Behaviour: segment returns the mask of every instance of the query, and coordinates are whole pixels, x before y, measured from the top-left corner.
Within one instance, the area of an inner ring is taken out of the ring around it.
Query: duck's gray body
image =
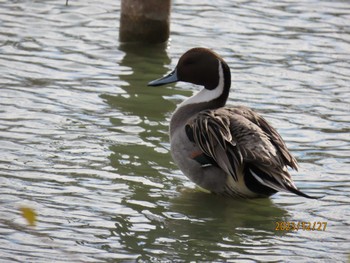
[[[179,105],[172,116],[170,124],[170,133],[171,153],[174,160],[183,173],[197,185],[214,193],[235,197],[249,198],[270,196],[278,191],[285,191],[309,198],[313,198],[299,191],[294,184],[286,166],[297,169],[297,161],[289,152],[283,140],[276,130],[263,118],[252,110],[244,106],[229,107],[225,106],[228,97],[231,82],[230,71],[227,64],[216,54],[208,49],[200,48],[194,48],[185,53],[180,59],[176,69],[168,75],[160,79],[150,82],[149,85],[156,86],[177,81],[183,81],[205,86],[202,90]]]
[[[198,116],[198,112],[190,112],[194,115],[189,115],[188,106],[184,106],[176,111],[172,117],[170,124],[170,136],[171,152],[173,159],[183,173],[195,183],[201,187],[215,193],[225,192],[224,191],[227,179],[227,174],[221,169],[212,165],[208,165],[205,167],[199,162],[192,158],[194,153],[200,153],[201,149],[194,143],[189,140],[185,127],[187,123],[194,119]]]

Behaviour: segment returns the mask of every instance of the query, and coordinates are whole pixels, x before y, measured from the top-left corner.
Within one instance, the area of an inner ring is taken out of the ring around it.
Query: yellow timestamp
[[[328,222],[294,222],[278,221],[280,222],[275,222],[275,230],[278,231],[297,231],[301,230],[306,231],[326,231],[327,223]]]

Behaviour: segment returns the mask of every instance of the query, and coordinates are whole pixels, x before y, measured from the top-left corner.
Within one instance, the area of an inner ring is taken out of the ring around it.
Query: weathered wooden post
[[[170,12],[171,0],[122,0],[121,6],[120,30],[119,34],[121,42],[137,42],[160,43],[164,42],[169,38],[170,16]]]

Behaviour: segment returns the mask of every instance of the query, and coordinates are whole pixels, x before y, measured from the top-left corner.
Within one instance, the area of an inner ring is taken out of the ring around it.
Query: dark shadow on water
[[[175,106],[170,103],[161,96],[172,94],[171,90],[167,89],[164,87],[156,89],[156,88],[147,86],[148,82],[163,75],[168,72],[168,69],[164,66],[169,64],[170,60],[166,51],[166,44],[148,45],[144,45],[133,43],[129,44],[121,44],[119,49],[126,54],[120,63],[120,66],[132,69],[131,70],[131,74],[124,74],[119,76],[120,78],[125,84],[121,87],[126,93],[115,96],[115,95],[104,94],[100,96],[113,108],[116,108],[126,114],[149,118],[156,118],[160,120],[164,118],[164,114],[172,110]]]
[[[275,235],[283,235],[288,232],[275,232],[275,221],[288,221],[289,216],[286,210],[278,207],[269,199],[241,200],[235,200],[214,195],[195,190],[186,190],[180,192],[179,196],[166,200],[160,200],[156,208],[134,207],[140,215],[144,215],[147,220],[144,220],[144,229],[137,229],[135,222],[138,217],[126,216],[117,216],[113,219],[116,223],[116,228],[112,234],[119,237],[123,248],[137,256],[139,260],[167,260],[172,261],[177,260],[185,262],[194,261],[205,261],[226,260],[229,254],[230,259],[235,259],[234,255],[249,254],[252,249],[273,249],[274,245],[271,241]]]
[[[160,181],[159,167],[167,167],[170,161],[170,155],[164,145],[168,142],[167,125],[163,124],[166,120],[168,114],[175,108],[174,104],[163,98],[166,95],[172,95],[173,91],[164,87],[155,88],[147,86],[148,82],[165,74],[169,70],[165,67],[171,62],[166,52],[167,44],[150,45],[133,43],[120,44],[119,49],[125,53],[124,57],[120,62],[120,66],[126,68],[130,68],[129,74],[118,76],[125,83],[121,87],[126,93],[116,95],[106,94],[102,94],[101,96],[111,109],[116,109],[112,117],[110,117],[111,126],[110,131],[120,138],[120,143],[115,144],[110,146],[110,150],[113,152],[110,156],[111,165],[115,168],[117,173],[123,175],[141,177],[149,177],[151,180]],[[128,184],[135,186],[133,182],[128,182]]]
[[[219,196],[196,190],[185,190],[187,191],[182,191],[180,196],[171,200],[171,210],[180,214],[186,215],[189,219],[194,218],[203,220],[207,228],[216,229],[216,233],[229,234],[230,231],[235,232],[239,229],[246,229],[249,233],[249,229],[254,230],[265,231],[267,235],[274,234],[275,221],[288,218],[288,214],[287,211],[278,207],[269,198],[253,199],[233,199]]]

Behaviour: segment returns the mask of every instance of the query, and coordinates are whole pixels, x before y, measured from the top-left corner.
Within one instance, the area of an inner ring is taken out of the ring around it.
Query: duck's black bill
[[[170,83],[177,82],[178,80],[177,73],[176,69],[167,75],[163,77],[152,81],[148,83],[148,86],[159,86]]]

